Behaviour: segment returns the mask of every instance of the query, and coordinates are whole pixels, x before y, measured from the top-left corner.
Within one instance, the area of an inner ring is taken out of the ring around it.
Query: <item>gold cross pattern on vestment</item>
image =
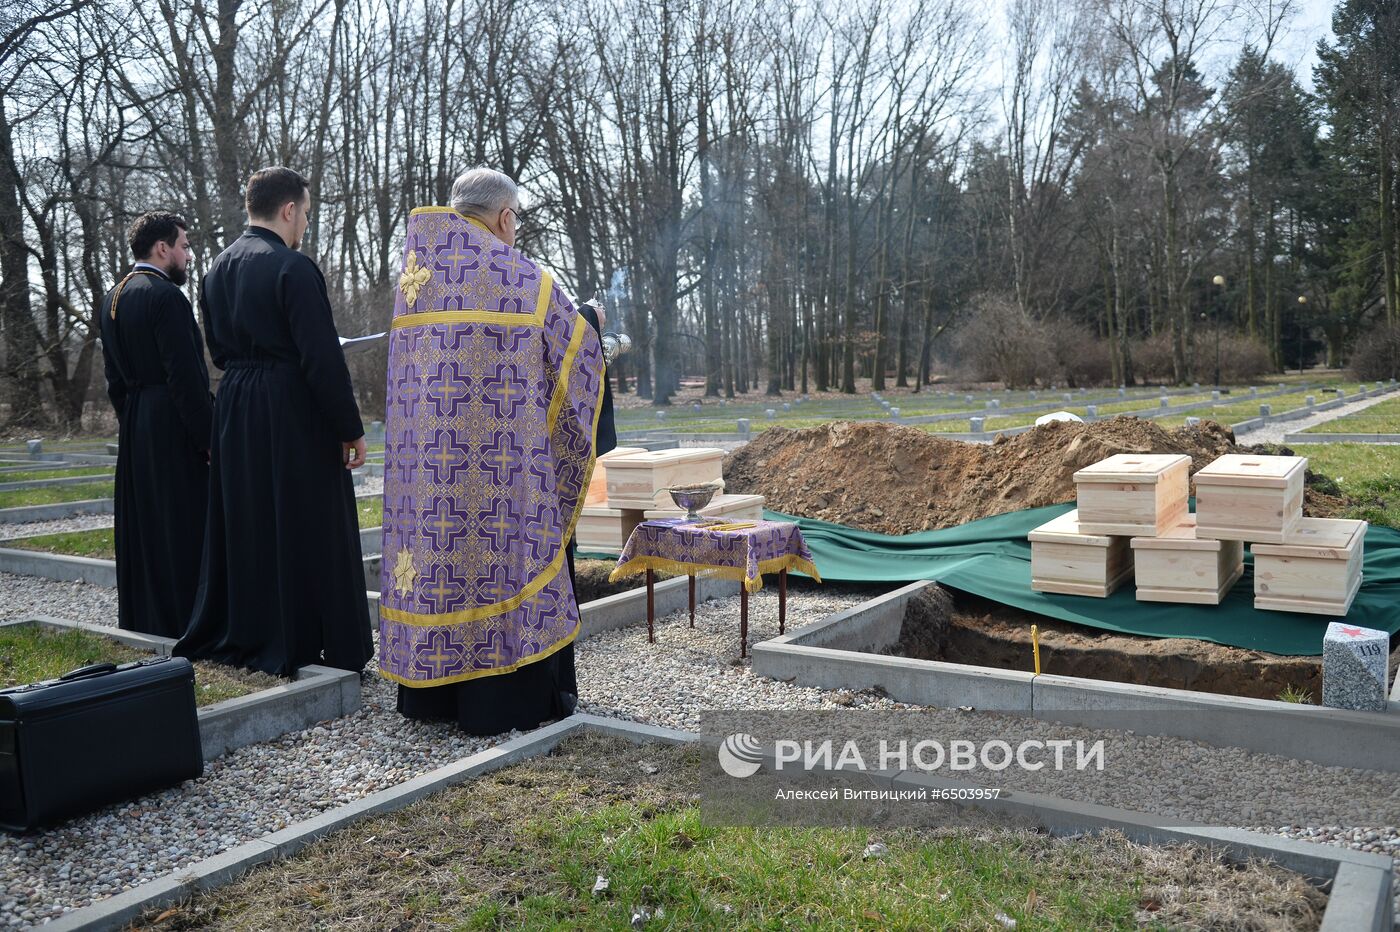
[[[431,280],[431,273],[428,268],[419,266],[416,252],[411,251],[405,263],[403,271],[399,279],[399,287],[405,297],[407,304],[411,307],[415,304],[419,291]]]

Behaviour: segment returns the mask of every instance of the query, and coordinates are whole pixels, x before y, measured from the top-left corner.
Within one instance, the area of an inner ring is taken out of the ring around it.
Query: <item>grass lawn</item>
[[[556,753],[478,777],[393,814],[359,822],[315,844],[293,858],[260,867],[238,882],[162,912],[161,929],[630,929],[636,908],[649,910],[648,929],[1001,929],[1000,913],[1028,930],[1136,929],[1139,913],[1166,928],[1304,928],[1317,922],[1326,898],[1298,877],[1267,866],[1230,867],[1198,848],[1145,848],[1115,837],[1063,840],[1026,832],[890,829],[875,836],[889,848],[885,857],[862,858],[870,830],[718,827],[702,822],[693,794],[700,788],[699,748],[631,745],[619,739],[584,736],[567,741]],[[610,882],[602,896],[591,893],[599,874]],[[154,912],[136,923],[150,925]]]
[[[356,500],[360,529],[382,526],[383,504],[383,499],[381,495],[376,495],[371,497]]]
[[[110,560],[114,559],[114,530],[109,528],[37,536],[0,541],[0,547],[13,548]]]
[[[1400,528],[1400,446],[1347,443],[1328,443],[1324,444],[1290,444],[1294,454],[1309,457],[1309,470],[1328,477],[1336,483],[1340,490],[1358,502],[1344,517],[1363,519],[1373,524]]]
[[[1392,398],[1380,402],[1353,414],[1310,427],[1304,433],[1400,433],[1400,398]]]
[[[11,483],[63,478],[75,478],[92,476],[97,477],[111,478],[113,471],[112,467],[101,466],[72,469],[31,470],[9,473],[0,472],[0,483]]]
[[[109,482],[46,487],[0,492],[0,508],[5,508],[109,498],[113,496],[113,484]]]
[[[80,630],[61,631],[41,626],[0,626],[0,689],[56,678],[72,670],[91,664],[105,662],[121,664],[150,658],[150,654],[134,649],[102,636]],[[195,662],[196,700],[199,706],[209,705],[281,684],[281,680],[273,676],[205,662]]]

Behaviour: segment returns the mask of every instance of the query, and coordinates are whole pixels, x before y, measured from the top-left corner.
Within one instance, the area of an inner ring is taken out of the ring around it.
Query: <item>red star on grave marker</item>
[[[1341,631],[1345,634],[1351,637],[1357,637],[1362,635],[1362,629],[1354,627],[1342,626]]]

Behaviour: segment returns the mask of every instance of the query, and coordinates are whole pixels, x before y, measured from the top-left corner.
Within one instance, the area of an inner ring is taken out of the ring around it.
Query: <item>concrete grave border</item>
[[[577,714],[392,787],[324,813],[56,919],[45,927],[60,932],[117,930],[144,913],[229,884],[260,864],[290,857],[326,835],[368,817],[398,811],[434,793],[553,750],[567,738],[585,733],[612,735],[640,744],[655,742],[680,744],[706,740],[698,734],[584,714]],[[1026,794],[1004,792],[999,800],[980,804],[996,812],[1025,818],[1056,836],[1113,829],[1142,844],[1200,843],[1233,862],[1265,858],[1331,889],[1321,928],[1327,932],[1392,929],[1392,859],[1333,846],[1275,837],[1235,829],[1204,827],[1160,827],[1144,814]],[[871,774],[873,780],[906,786],[968,786],[949,780],[906,771]]]
[[[1284,436],[1283,440],[1284,444],[1343,443],[1400,444],[1400,434],[1367,434],[1345,433],[1289,433]]]
[[[342,717],[358,710],[362,703],[359,673],[318,665],[309,665],[299,669],[292,682],[200,708],[198,716],[204,759],[209,761],[237,748],[276,739],[286,734],[310,728],[318,722]],[[45,616],[31,616],[0,623],[0,627],[41,626],[67,630],[82,630],[161,656],[170,656],[175,639]]]
[[[103,498],[14,507],[0,509],[0,524],[24,523],[38,521],[59,520],[80,515],[114,514],[114,500],[110,498]]]
[[[114,473],[110,472],[78,476],[59,477],[43,479],[16,481],[5,481],[4,475],[0,473],[0,492],[17,491],[41,488],[58,487],[88,484],[114,480]]]
[[[1386,712],[1364,712],[1163,687],[1143,686],[1090,679],[874,654],[897,640],[907,601],[934,582],[916,582],[752,647],[753,673],[768,678],[823,688],[882,688],[896,701],[947,708],[970,705],[979,710],[1012,713],[1101,728],[1103,712],[1166,711],[1192,714],[1154,717],[1152,726],[1136,730],[1339,766],[1400,772],[1400,677],[1392,688]]]

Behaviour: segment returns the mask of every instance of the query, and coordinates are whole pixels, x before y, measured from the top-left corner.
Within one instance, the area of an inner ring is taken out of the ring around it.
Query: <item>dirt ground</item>
[[[1091,423],[1053,422],[988,445],[943,439],[917,428],[873,422],[838,422],[807,429],[771,428],[728,456],[723,467],[727,493],[766,495],[768,508],[887,534],[902,534],[960,525],[979,518],[1074,500],[1073,472],[1115,453],[1182,453],[1192,457],[1192,473],[1226,452],[1266,452],[1237,445],[1229,428],[1204,420],[1199,426],[1170,429],[1132,416]],[[1347,504],[1333,483],[1311,476],[1304,510],[1310,515],[1327,517]]]
[[[1038,625],[1043,673],[1083,677],[1132,684],[1195,690],[1234,696],[1275,699],[1286,689],[1307,692],[1314,703],[1321,701],[1321,658],[1282,656],[1183,638],[1164,639],[1114,633],[1033,615],[988,600],[935,588],[910,602],[898,644],[889,651],[896,655],[1013,670],[1034,670],[1030,625]]]

